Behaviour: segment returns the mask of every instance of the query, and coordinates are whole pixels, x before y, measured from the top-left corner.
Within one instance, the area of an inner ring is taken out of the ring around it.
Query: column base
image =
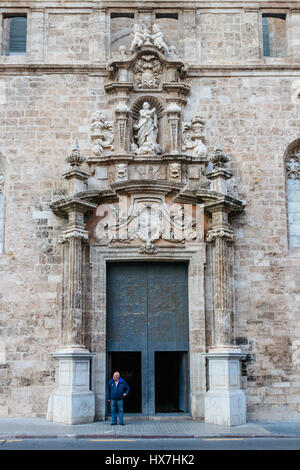
[[[244,392],[241,389],[236,391],[227,391],[220,392],[208,391],[205,398],[205,423],[226,426],[232,426],[241,425],[246,423],[246,401]]]
[[[206,394],[205,401],[205,423],[226,426],[232,426],[246,424],[246,400],[244,392],[240,389],[240,359],[246,356],[235,346],[221,346],[211,349],[209,353],[204,355],[208,358],[209,372],[209,390]]]
[[[95,410],[95,397],[92,391],[87,393],[71,394],[66,394],[54,393],[52,399],[53,404],[52,421],[57,423],[72,424],[82,424],[94,422]]]
[[[58,372],[56,378],[56,386],[49,399],[47,414],[47,420],[59,423],[70,424],[79,424],[90,423],[94,421],[95,413],[95,397],[89,386],[90,382],[90,360],[95,354],[90,352],[80,345],[71,345],[57,351],[52,356],[58,359]]]

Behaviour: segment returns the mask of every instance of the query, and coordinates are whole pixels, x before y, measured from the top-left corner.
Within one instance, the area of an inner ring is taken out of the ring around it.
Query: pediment
[[[138,50],[131,54],[126,52],[114,58],[109,60],[106,68],[108,72],[113,73],[120,69],[125,68],[129,68],[133,66],[144,55],[152,55],[158,60],[165,66],[174,68],[182,71],[185,75],[187,71],[186,65],[174,54],[170,55],[167,57],[162,53],[153,47],[149,46],[141,46]]]
[[[152,90],[163,89],[163,83],[177,82],[185,78],[187,71],[185,64],[175,56],[171,55],[167,57],[153,47],[149,46],[143,46],[138,50],[131,54],[124,54],[117,58],[111,59],[107,64],[108,77],[119,83],[132,83],[134,89],[138,91],[148,89]]]

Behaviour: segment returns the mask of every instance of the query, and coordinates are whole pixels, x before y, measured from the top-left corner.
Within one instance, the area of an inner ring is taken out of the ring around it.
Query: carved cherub
[[[138,24],[134,24],[132,34],[131,32],[131,37],[133,37],[133,40],[131,44],[130,51],[132,52],[137,48],[142,46],[145,40],[145,35],[144,31],[142,31],[140,26]]]
[[[162,49],[168,56],[170,53],[169,49],[163,38],[163,34],[160,30],[159,26],[156,24],[154,24],[152,28],[152,32],[151,39],[152,40],[154,45],[160,50]]]

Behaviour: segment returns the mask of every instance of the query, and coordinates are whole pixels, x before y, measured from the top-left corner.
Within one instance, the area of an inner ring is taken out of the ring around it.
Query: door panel
[[[188,351],[189,343],[188,318],[188,280],[186,263],[152,262],[126,262],[122,263],[109,263],[107,267],[107,351],[140,351],[142,366],[142,414],[155,414],[155,351]],[[182,368],[178,366],[177,376],[182,375],[180,383],[184,384]],[[184,393],[180,391],[182,407]]]
[[[148,350],[173,350],[188,349],[188,319],[187,278],[187,265],[183,263],[149,263],[148,274]]]
[[[146,348],[147,340],[147,272],[142,263],[110,263],[107,269],[107,349],[111,351],[116,350],[131,351],[129,350],[141,351]]]

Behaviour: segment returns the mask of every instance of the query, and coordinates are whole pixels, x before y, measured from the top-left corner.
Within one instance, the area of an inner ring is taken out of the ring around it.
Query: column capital
[[[78,239],[82,239],[83,241],[87,241],[88,239],[88,231],[82,229],[78,227],[74,226],[69,228],[63,232],[63,237],[64,241],[66,241],[72,238]]]
[[[229,226],[220,226],[218,227],[214,227],[209,230],[207,234],[207,239],[206,237],[207,242],[212,242],[219,238],[224,239],[225,239],[229,242],[233,242],[235,241],[235,237],[233,229]]]

